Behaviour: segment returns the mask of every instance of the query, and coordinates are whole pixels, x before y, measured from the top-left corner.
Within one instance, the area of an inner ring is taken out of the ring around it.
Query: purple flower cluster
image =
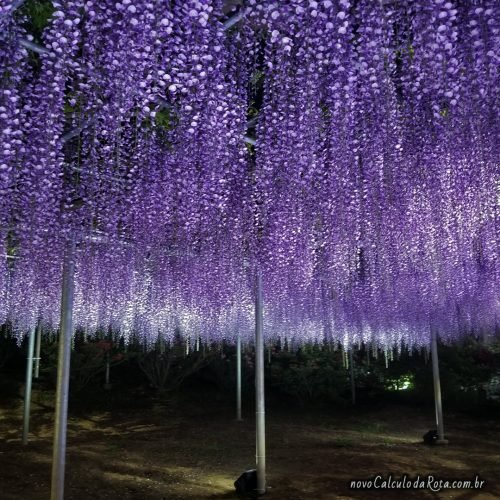
[[[397,2],[362,0],[246,0],[241,22],[226,32],[223,25],[224,1],[77,0],[58,3],[42,40],[47,51],[33,59],[18,41],[26,35],[22,17],[11,10],[11,1],[1,5],[0,62],[0,232],[3,246],[0,271],[0,322],[9,321],[20,333],[40,319],[50,328],[57,328],[64,241],[74,233],[78,241],[75,304],[75,324],[89,333],[111,330],[128,339],[137,334],[149,345],[180,330],[193,348],[197,339],[216,341],[252,336],[254,275],[259,268],[264,278],[266,336],[291,341],[422,345],[428,343],[431,326],[448,340],[465,333],[496,329],[498,311],[498,161],[499,13],[495,0]],[[249,107],[259,100],[255,149],[244,144]]]

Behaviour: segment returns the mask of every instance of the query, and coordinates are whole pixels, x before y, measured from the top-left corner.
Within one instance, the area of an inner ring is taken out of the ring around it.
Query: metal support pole
[[[23,427],[22,440],[23,445],[28,445],[28,437],[30,422],[30,408],[32,387],[33,365],[33,360],[35,340],[35,328],[32,328],[29,334],[28,350],[26,370],[26,377],[24,401]]]
[[[63,500],[64,496],[65,463],[66,459],[66,444],[67,422],[69,387],[71,344],[73,329],[73,302],[75,258],[75,241],[74,236],[69,243],[66,252],[63,271],[61,310],[61,317],[58,350],[58,370],[56,400],[55,423],[51,486],[51,500]]]
[[[105,380],[105,384],[108,385],[110,384],[110,366],[109,357],[106,362],[106,371]]]
[[[257,478],[257,494],[261,495],[266,492],[266,460],[265,437],[265,408],[264,385],[264,350],[263,327],[263,308],[262,285],[262,278],[259,270],[257,274],[256,285],[255,320],[256,320],[255,335],[255,362],[256,410],[256,456]]]
[[[237,371],[236,376],[236,391],[237,413],[237,421],[242,421],[242,380],[241,345],[241,339],[240,334],[238,331],[237,342],[237,350],[236,355],[237,359],[236,370]]]
[[[444,430],[442,406],[441,392],[439,368],[439,364],[437,346],[437,334],[435,330],[431,328],[431,349],[432,357],[433,379],[434,384],[435,406],[436,420],[438,436],[436,443],[439,444],[447,444],[448,442],[444,436]]]
[[[39,322],[37,327],[36,334],[36,339],[35,356],[34,361],[35,359],[34,372],[34,378],[38,379],[39,377],[40,360],[41,344],[42,329],[41,322]]]
[[[351,390],[351,394],[352,404],[355,405],[356,403],[356,391],[355,384],[354,367],[352,351],[352,347],[349,351],[349,356],[350,374]]]
[[[106,356],[105,375],[105,383],[104,388],[105,390],[109,390],[111,389],[110,378],[110,356],[108,352]]]

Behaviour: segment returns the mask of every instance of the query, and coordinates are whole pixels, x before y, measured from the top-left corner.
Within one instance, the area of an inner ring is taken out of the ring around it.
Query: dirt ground
[[[415,498],[500,499],[500,423],[497,417],[479,419],[448,414],[446,422],[450,445],[430,448],[421,443],[421,437],[432,425],[432,411],[427,408],[418,409],[394,405],[383,409],[356,408],[346,411],[299,412],[294,410],[267,413],[268,500]],[[183,499],[236,499],[233,483],[240,473],[254,464],[254,421],[250,412],[244,422],[236,422],[229,407],[202,410],[193,406],[179,410],[157,406],[152,409],[94,413],[71,417],[68,432],[66,495],[67,500],[110,499],[116,500]],[[23,447],[20,440],[22,408],[20,404],[0,405],[0,499],[5,500],[44,500],[49,497],[53,410],[34,403],[29,446]],[[378,474],[398,478],[405,474],[410,478],[431,474],[440,480],[471,479],[477,474],[487,482],[483,490],[444,490],[435,493],[429,490],[350,490],[350,479],[367,479]]]

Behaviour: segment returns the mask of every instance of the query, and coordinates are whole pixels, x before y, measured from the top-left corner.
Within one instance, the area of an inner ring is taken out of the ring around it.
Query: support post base
[[[436,445],[445,445],[449,444],[449,440],[447,439],[437,439],[435,442]]]

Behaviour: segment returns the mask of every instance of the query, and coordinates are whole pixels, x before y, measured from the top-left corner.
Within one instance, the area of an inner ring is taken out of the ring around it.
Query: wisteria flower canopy
[[[218,341],[251,334],[253,321],[253,288],[255,272],[263,273],[266,337],[299,341],[374,342],[379,345],[428,343],[431,327],[445,339],[498,328],[499,294],[498,242],[499,134],[499,14],[496,0],[319,1],[305,0],[239,2],[234,13],[223,0],[47,1],[48,21],[41,30],[33,27],[29,2],[0,2],[0,233],[3,246],[0,273],[0,322],[9,321],[21,334],[40,320],[50,328],[58,328],[62,263],[67,240],[77,238],[75,316],[76,326],[91,332],[109,328],[126,338],[138,334],[151,344],[160,336],[169,340],[176,331],[187,337]],[[226,30],[223,21],[234,14],[239,21]],[[255,136],[255,146],[243,139],[248,133]]]

